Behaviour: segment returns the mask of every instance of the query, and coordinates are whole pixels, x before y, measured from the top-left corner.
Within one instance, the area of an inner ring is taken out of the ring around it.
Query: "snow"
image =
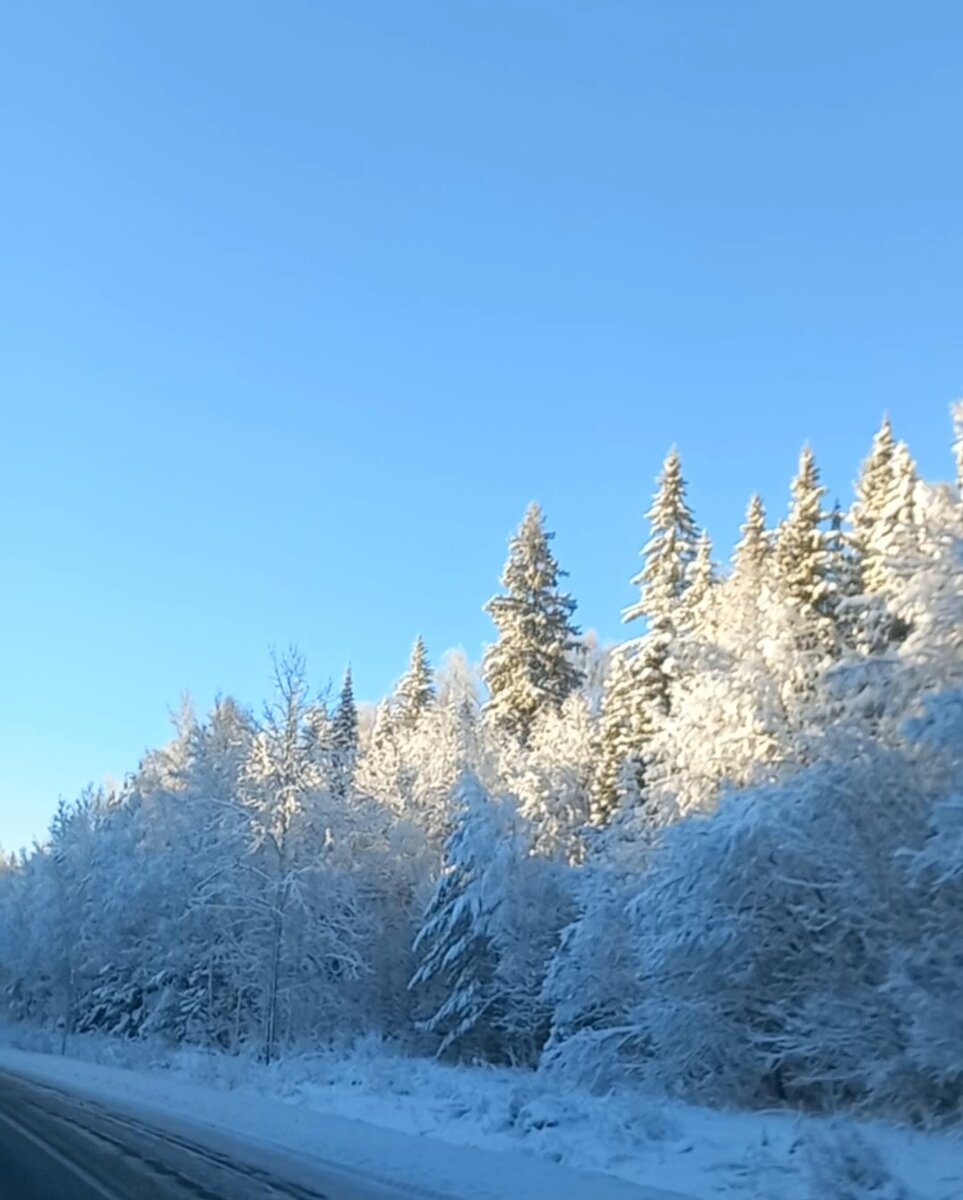
[[[72,1091],[143,1117],[175,1118],[180,1125],[188,1116],[192,1125],[241,1136],[246,1144],[274,1153],[284,1151],[296,1156],[302,1166],[307,1157],[329,1174],[333,1172],[373,1187],[373,1193],[404,1191],[441,1200],[497,1200],[518,1194],[536,1200],[681,1200],[677,1194],[634,1185],[618,1179],[590,1174],[519,1154],[506,1154],[419,1136],[390,1128],[386,1119],[378,1126],[308,1104],[291,1104],[299,1098],[297,1088],[286,1087],[283,1072],[265,1072],[262,1079],[231,1088],[229,1076],[217,1074],[222,1091],[196,1079],[213,1065],[204,1056],[180,1055],[177,1063],[132,1070],[6,1048],[0,1049],[0,1068]],[[388,1118],[391,1098],[384,1096],[377,1115]],[[276,1094],[260,1090],[266,1085],[279,1089]]]
[[[724,1113],[626,1092],[597,1096],[580,1089],[561,1090],[542,1074],[505,1069],[453,1067],[401,1055],[382,1043],[366,1040],[349,1051],[297,1055],[268,1067],[240,1058],[189,1050],[169,1052],[147,1044],[76,1038],[71,1050],[97,1062],[1,1047],[0,1066],[148,1115],[189,1116],[195,1121],[358,1177],[464,1200],[488,1200],[511,1196],[550,1200],[833,1200],[952,1200],[963,1196],[963,1140],[959,1136],[918,1132],[878,1122],[806,1119],[790,1113]]]

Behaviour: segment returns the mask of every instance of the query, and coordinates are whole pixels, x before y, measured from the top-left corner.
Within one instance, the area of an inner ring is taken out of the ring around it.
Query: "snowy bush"
[[[558,1065],[583,1059],[593,1075],[627,1073],[686,1096],[752,1105],[790,1101],[819,1106],[864,1102],[886,1091],[885,1079],[899,1059],[902,1043],[898,1015],[885,986],[894,947],[911,943],[919,927],[914,903],[905,886],[897,850],[921,842],[925,817],[916,771],[903,756],[882,750],[867,762],[813,767],[787,782],[728,795],[713,815],[692,817],[666,829],[625,906],[628,942],[618,940],[618,898],[602,930],[596,923],[606,913],[594,896],[578,927],[565,936],[556,975],[567,957],[571,970],[559,992],[552,1060]],[[592,994],[591,956],[579,950],[589,946],[631,945],[632,963],[622,960],[622,985],[594,1012],[584,1003]]]

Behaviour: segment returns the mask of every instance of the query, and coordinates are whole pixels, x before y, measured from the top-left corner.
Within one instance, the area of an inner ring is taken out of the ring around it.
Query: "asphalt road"
[[[349,1183],[318,1180],[303,1162],[271,1158],[244,1143],[183,1124],[121,1112],[61,1090],[0,1072],[0,1200],[283,1200],[371,1200],[375,1193]]]

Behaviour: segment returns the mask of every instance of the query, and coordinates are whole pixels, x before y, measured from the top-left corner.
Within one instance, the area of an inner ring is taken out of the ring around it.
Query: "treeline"
[[[689,507],[679,454],[667,456],[653,502],[626,642],[606,651],[581,636],[540,509],[532,505],[511,542],[500,593],[487,604],[497,632],[478,673],[457,657],[435,672],[420,638],[397,689],[375,709],[357,712],[349,674],[333,703],[313,695],[296,653],[276,662],[274,695],[262,714],[224,698],[201,720],[185,707],[171,744],[149,755],[122,787],[60,804],[46,841],[0,867],[0,976],[10,1017],[62,1028],[257,1051],[270,1060],[288,1048],[373,1031],[451,1058],[532,1065],[602,1087],[629,1081],[716,1103],[862,1108],[922,1119],[958,1117],[963,1093],[963,528],[960,484],[927,483],[885,420],[861,469],[850,509],[828,511],[814,454],[804,448],[786,516],[774,529],[753,495],[730,568],[722,573]],[[963,431],[958,420],[955,454],[963,478]]]

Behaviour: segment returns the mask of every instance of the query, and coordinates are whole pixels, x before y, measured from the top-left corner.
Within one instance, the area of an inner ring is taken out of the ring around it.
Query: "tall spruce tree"
[[[713,588],[717,582],[716,566],[712,556],[713,548],[711,538],[707,531],[703,531],[698,540],[695,554],[689,572],[689,585],[683,597],[686,614],[686,624],[689,632],[693,632],[704,610]]]
[[[729,629],[752,630],[749,639],[756,642],[769,634],[773,577],[775,573],[774,533],[767,528],[767,514],[762,500],[758,493],[754,493],[749,500],[744,521],[740,528],[741,536],[733,551],[730,576],[723,584],[721,604],[725,611],[724,621]]]
[[[627,777],[632,777],[637,788],[641,786],[643,767],[642,753],[651,731],[651,717],[640,704],[641,694],[637,679],[638,643],[617,647],[613,652],[604,688],[598,728],[594,770],[590,794],[590,823],[603,826],[609,822],[623,797],[624,784]]]
[[[831,615],[842,647],[855,648],[863,642],[859,616],[861,606],[859,598],[861,585],[859,563],[844,529],[844,513],[837,500],[830,514],[827,540],[828,574],[831,587]]]
[[[358,714],[354,698],[352,675],[350,665],[346,670],[338,703],[333,715],[330,728],[332,771],[333,775],[332,786],[337,795],[344,797],[349,793],[353,784],[359,745]]]
[[[891,568],[906,556],[911,556],[918,543],[917,489],[919,482],[918,469],[907,443],[900,440],[895,448],[893,456],[892,482],[885,504],[886,531],[887,543],[883,548]]]
[[[653,504],[646,516],[651,528],[650,537],[642,551],[644,566],[631,582],[640,588],[639,600],[624,611],[623,618],[627,623],[644,616],[651,626],[673,617],[679,600],[689,584],[691,566],[696,556],[698,536],[693,516],[686,499],[686,483],[683,476],[680,456],[676,448],[672,448],[664,462]]]
[[[766,527],[766,514],[762,499],[758,494],[753,494],[748,505],[745,521],[740,530],[742,536],[735,549],[733,557],[733,577],[747,582],[752,586],[758,586],[770,557],[772,542]]]
[[[419,635],[416,639],[411,654],[408,670],[397,686],[395,696],[395,716],[399,727],[409,729],[414,727],[423,713],[430,707],[435,697],[433,676],[423,638]]]
[[[909,627],[894,605],[897,595],[918,565],[919,527],[916,505],[918,478],[916,465],[905,442],[895,442],[890,421],[885,417],[855,486],[856,497],[849,513],[850,530],[847,540],[853,598],[842,602],[841,611],[848,615],[856,646],[866,653],[882,651],[906,637]]]
[[[546,531],[540,506],[532,503],[510,545],[509,555],[502,577],[505,594],[494,597],[485,607],[498,629],[498,641],[487,649],[482,670],[490,695],[487,709],[497,724],[525,743],[537,716],[548,708],[558,709],[584,678],[575,658],[580,648],[577,629],[571,621],[577,602],[559,589],[558,582],[566,573],[560,569],[551,551],[552,533]]]
[[[664,717],[669,710],[670,659],[675,641],[687,614],[682,600],[690,586],[698,552],[698,536],[694,519],[687,499],[679,452],[673,447],[663,465],[653,503],[647,515],[650,525],[650,537],[643,550],[644,566],[631,581],[640,588],[640,599],[623,613],[623,621],[631,622],[641,617],[646,618],[647,630],[637,647],[633,661],[638,694],[634,707],[638,714],[648,714],[639,727],[639,733]],[[707,549],[711,560],[711,544]]]
[[[829,538],[824,526],[829,516],[822,507],[827,488],[821,486],[818,468],[811,448],[807,444],[801,453],[798,472],[792,484],[792,495],[789,513],[779,529],[776,544],[776,565],[783,596],[800,617],[825,633],[832,609],[832,588]]]
[[[494,800],[472,772],[464,772],[454,790],[453,826],[445,844],[444,867],[430,898],[412,948],[419,962],[408,988],[421,994],[430,1012],[418,1024],[419,1030],[439,1037],[439,1056],[452,1049],[488,1058],[496,1057],[501,1000],[497,989],[499,911],[509,899],[506,894],[515,857],[518,819],[514,800]]]
[[[893,485],[894,456],[896,445],[889,416],[884,416],[881,426],[874,438],[869,455],[863,462],[855,488],[855,499],[849,514],[850,533],[849,538],[853,561],[857,572],[859,592],[872,595],[885,591],[885,561],[881,549],[886,521],[885,512]]]
[[[679,453],[674,447],[664,462],[653,503],[647,515],[651,533],[643,551],[644,566],[631,582],[640,588],[639,600],[623,612],[623,621],[630,622],[644,616],[648,625],[645,635],[619,648],[605,692],[600,720],[598,762],[591,803],[591,815],[594,823],[606,823],[611,817],[623,794],[641,795],[647,744],[656,728],[668,715],[671,675],[669,663],[673,648],[689,617],[683,600],[696,572],[708,588],[711,577],[711,542],[704,542],[701,568],[697,571],[699,555],[697,530],[688,502]]]

